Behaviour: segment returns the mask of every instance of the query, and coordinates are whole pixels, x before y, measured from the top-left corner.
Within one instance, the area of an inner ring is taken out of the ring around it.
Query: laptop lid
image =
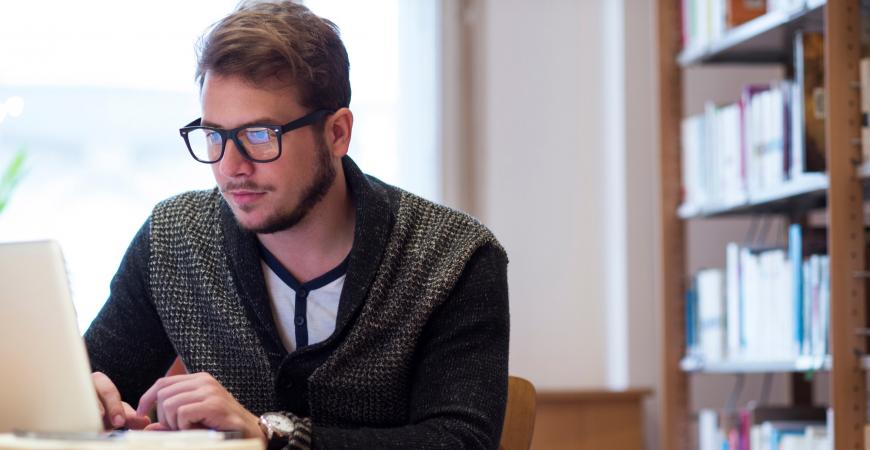
[[[90,377],[90,368],[83,340],[77,326],[76,316],[70,293],[64,261],[59,245],[51,241],[0,244],[0,434],[14,430],[69,432],[98,432],[102,430],[102,421],[98,410],[96,393]]]

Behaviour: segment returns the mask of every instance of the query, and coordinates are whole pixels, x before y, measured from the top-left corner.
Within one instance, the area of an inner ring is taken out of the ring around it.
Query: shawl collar
[[[379,267],[394,219],[398,198],[393,196],[383,183],[362,173],[350,157],[346,156],[341,160],[349,192],[356,211],[356,221],[353,244],[348,260],[348,267],[345,282],[340,299],[335,332],[324,342],[300,349],[297,353],[307,353],[332,344],[344,334],[365,301],[370,286]],[[272,315],[269,297],[261,267],[256,235],[239,227],[230,208],[221,195],[219,212],[229,266],[232,270],[232,275],[250,316],[260,325],[258,331],[266,344],[267,352],[274,356],[285,354]]]

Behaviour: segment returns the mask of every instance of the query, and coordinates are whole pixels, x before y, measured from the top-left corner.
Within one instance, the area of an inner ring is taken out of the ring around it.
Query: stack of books
[[[760,406],[751,405],[734,411],[722,411],[702,409],[698,415],[699,450],[831,450],[831,442],[826,409],[821,407],[777,406]]]
[[[761,16],[769,12],[778,12],[791,13],[799,11],[805,6],[805,0],[682,0],[681,7],[682,24],[681,37],[684,49],[689,51],[696,50],[702,50],[710,43],[721,39],[728,30]]]
[[[732,362],[791,361],[804,357],[821,362],[828,353],[828,328],[830,313],[830,285],[828,257],[822,254],[813,254],[804,251],[804,238],[801,227],[796,224],[790,226],[788,248],[759,249],[734,243],[729,244],[726,251],[726,269],[702,269],[693,278],[693,282],[686,295],[686,334],[688,357],[707,363]]]
[[[795,79],[771,81],[768,85],[748,85],[743,88],[738,102],[725,105],[708,104],[703,114],[688,117],[683,120],[681,133],[682,159],[683,204],[696,207],[725,207],[741,204],[749,197],[759,196],[808,173],[820,173],[825,171],[825,133],[823,52],[824,42],[822,34],[798,32],[794,42],[794,57]]]

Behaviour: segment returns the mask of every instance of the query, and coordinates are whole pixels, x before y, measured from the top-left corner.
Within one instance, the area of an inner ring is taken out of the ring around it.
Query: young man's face
[[[332,185],[336,175],[331,154],[314,126],[307,126],[283,134],[281,158],[268,163],[255,163],[243,157],[232,140],[227,141],[223,158],[211,166],[216,180],[240,227],[259,233],[270,233],[290,228],[305,219],[312,208],[317,205]],[[255,87],[239,77],[218,75],[207,73],[201,93],[202,124],[229,129],[251,124],[267,124],[282,125],[312,112],[298,104],[295,89]]]

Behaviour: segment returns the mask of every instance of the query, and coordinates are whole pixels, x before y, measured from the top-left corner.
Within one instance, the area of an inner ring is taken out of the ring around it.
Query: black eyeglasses
[[[235,144],[242,156],[251,161],[259,163],[266,163],[276,160],[281,156],[282,148],[282,134],[315,123],[324,117],[335,112],[335,110],[319,109],[282,126],[266,124],[254,124],[228,130],[213,127],[201,126],[201,118],[196,119],[179,131],[192,157],[202,163],[212,164],[221,160],[224,154],[227,141],[231,139]]]

